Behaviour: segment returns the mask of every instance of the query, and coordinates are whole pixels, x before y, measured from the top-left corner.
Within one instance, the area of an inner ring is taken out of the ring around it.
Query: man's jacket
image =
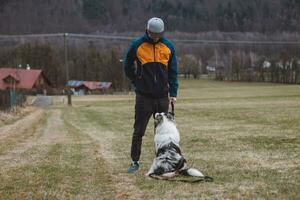
[[[146,96],[155,98],[168,97],[168,92],[171,97],[177,97],[178,82],[177,73],[178,75],[176,57],[174,48],[172,44],[168,39],[162,38],[156,43],[146,34],[144,36],[134,41],[128,51],[125,59],[124,66],[124,70],[127,76],[131,81],[134,84],[136,93]],[[137,64],[136,68],[134,64],[135,60]]]

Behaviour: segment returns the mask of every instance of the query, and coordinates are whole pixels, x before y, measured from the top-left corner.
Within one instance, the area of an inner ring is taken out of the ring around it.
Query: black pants
[[[135,119],[133,137],[132,135],[131,155],[132,161],[138,161],[140,157],[141,152],[142,138],[144,136],[147,125],[151,116],[158,112],[158,113],[163,112],[167,113],[168,111],[169,103],[169,99],[168,97],[160,98],[154,98],[146,97],[138,94],[136,95],[135,114]]]

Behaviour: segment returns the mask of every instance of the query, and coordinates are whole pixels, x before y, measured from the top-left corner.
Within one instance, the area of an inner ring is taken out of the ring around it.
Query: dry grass
[[[137,174],[131,175],[125,173],[130,162],[130,149],[134,110],[134,95],[73,97],[73,107],[67,107],[62,97],[56,97],[54,107],[45,110],[46,113],[39,123],[32,121],[33,127],[24,131],[26,138],[17,133],[14,138],[2,139],[1,144],[9,143],[11,145],[1,147],[2,151],[0,158],[0,199],[143,199],[300,199],[300,193],[300,90],[300,86],[296,85],[265,84],[251,83],[226,83],[203,80],[182,80],[178,101],[175,112],[182,139],[181,143],[183,152],[190,165],[200,169],[205,173],[214,177],[215,181],[211,183],[201,183],[195,184],[152,180],[144,177],[154,156],[153,141],[153,123],[151,119],[144,139],[141,160],[141,169]]]

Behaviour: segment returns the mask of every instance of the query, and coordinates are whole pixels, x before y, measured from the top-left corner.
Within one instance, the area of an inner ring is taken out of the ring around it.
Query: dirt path
[[[0,140],[9,136],[16,135],[21,133],[28,129],[34,124],[38,122],[41,118],[45,111],[41,109],[33,108],[33,111],[25,117],[19,120],[14,123],[0,128]]]
[[[37,96],[32,105],[38,107],[47,107],[53,104],[53,97],[49,96]]]
[[[41,159],[46,155],[49,150],[47,144],[56,143],[61,142],[66,140],[65,134],[61,131],[61,127],[62,123],[60,115],[61,115],[61,110],[45,111],[47,110],[37,109],[33,113],[11,125],[4,127],[1,133],[4,141],[6,136],[7,137],[15,136],[15,140],[19,138],[18,134],[26,134],[25,131],[32,131],[31,135],[23,141],[16,144],[14,146],[11,150],[0,156],[1,168],[1,174],[4,174],[5,171],[39,161]],[[36,148],[40,149],[36,152],[26,153],[27,151],[31,151]],[[39,123],[44,116],[45,123]],[[32,126],[37,126],[33,129],[28,128]],[[42,146],[45,148],[38,148]]]
[[[72,199],[98,199],[102,196],[105,199],[111,199],[110,197],[115,196],[115,199],[127,199],[130,195],[123,191],[128,191],[128,186],[124,185],[126,177],[116,175],[109,172],[114,167],[111,158],[114,157],[110,149],[111,142],[107,142],[113,138],[100,135],[98,137],[96,129],[89,128],[90,134],[86,134],[86,129],[83,129],[64,120],[62,109],[36,109],[34,112],[20,120],[8,126],[1,128],[1,137],[3,142],[8,141],[12,144],[0,155],[0,179],[5,180],[0,186],[0,199],[11,199],[17,198],[20,191],[8,196],[6,192],[2,193],[6,187],[12,188],[17,187],[12,179],[23,175],[20,174],[31,172],[33,169],[36,173],[28,177],[25,175],[18,182],[40,182],[42,189],[34,195],[38,198],[45,195],[50,198],[53,197],[61,199],[72,197]],[[50,177],[61,180],[55,184],[51,190],[44,188],[48,183],[42,183]],[[75,190],[77,194],[68,193],[67,190]],[[57,168],[58,171],[52,176],[52,170]],[[104,132],[104,134],[113,135],[110,133]],[[71,171],[76,170],[76,175]],[[76,185],[68,189],[70,185]],[[24,193],[30,193],[29,190]],[[25,187],[21,189],[27,190]],[[134,187],[133,191],[137,190]],[[24,135],[27,135],[24,139]],[[108,188],[113,187],[113,189]]]

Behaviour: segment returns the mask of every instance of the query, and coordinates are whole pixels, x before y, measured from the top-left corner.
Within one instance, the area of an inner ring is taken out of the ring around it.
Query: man
[[[174,47],[170,41],[163,37],[164,31],[164,22],[159,18],[154,17],[148,21],[145,35],[133,42],[127,53],[124,64],[124,70],[126,75],[135,87],[136,96],[135,109],[135,117],[134,130],[132,138],[131,153],[132,163],[128,170],[128,173],[135,173],[139,168],[139,161],[141,152],[142,138],[143,137],[149,120],[152,115],[158,112],[168,112],[169,102],[175,103],[176,99],[178,86],[177,71],[177,62]]]

